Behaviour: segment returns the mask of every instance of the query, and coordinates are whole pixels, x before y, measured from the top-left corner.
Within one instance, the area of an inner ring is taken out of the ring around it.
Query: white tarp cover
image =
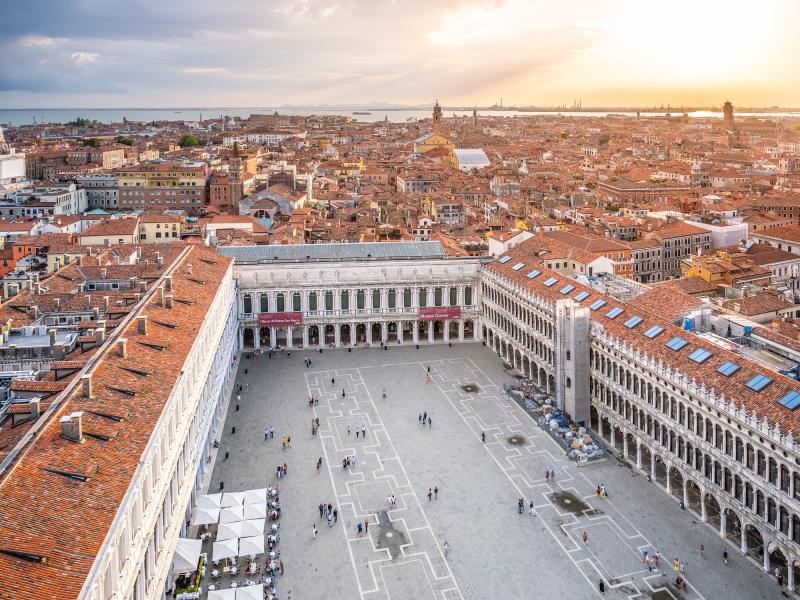
[[[235,600],[263,600],[264,596],[263,584],[255,584],[257,585],[245,586],[236,588]]]
[[[212,556],[212,560],[217,561],[228,558],[232,558],[238,556],[238,539],[230,539],[228,540],[213,542]]]
[[[240,522],[241,527],[240,530],[240,537],[250,537],[259,535],[263,536],[264,534],[266,519],[253,519],[251,520],[245,520]]]
[[[239,556],[245,556],[256,555],[264,553],[264,548],[265,542],[264,535],[258,535],[260,536],[244,537],[239,539]]]
[[[223,508],[228,507],[238,506],[242,505],[244,496],[244,492],[227,492],[223,494],[220,506]]]
[[[256,489],[248,490],[244,492],[243,503],[246,505],[250,504],[254,504],[265,503],[267,500],[267,492],[266,488]]]
[[[220,514],[220,508],[197,508],[194,516],[193,523],[195,525],[205,525],[214,524],[218,522]]]
[[[267,505],[264,503],[257,504],[245,504],[243,507],[243,520],[257,519],[261,519],[266,518],[267,510]]]
[[[236,600],[236,589],[224,589],[220,590],[209,591],[207,597],[208,600]]]
[[[235,521],[237,522],[224,523],[220,523],[217,530],[216,540],[220,541],[242,537],[242,521]]]
[[[216,494],[212,494],[204,495],[199,496],[197,503],[197,508],[220,508],[222,496],[221,492]]]
[[[178,538],[173,557],[171,573],[182,573],[195,571],[197,568],[202,547],[202,541],[198,539]]]
[[[219,523],[227,523],[239,521],[243,520],[243,507],[241,505],[237,506],[229,507],[221,509],[219,516]]]

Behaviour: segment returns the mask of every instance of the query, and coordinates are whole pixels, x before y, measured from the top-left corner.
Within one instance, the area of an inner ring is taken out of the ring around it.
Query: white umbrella
[[[223,559],[235,557],[238,555],[238,539],[230,539],[213,543],[212,558],[215,562]]]
[[[238,506],[242,505],[244,494],[243,492],[227,492],[223,494],[220,506],[223,508],[228,507]]]
[[[195,525],[205,525],[214,524],[218,522],[220,514],[220,508],[198,508],[194,516],[193,523]]]
[[[235,521],[237,522],[220,523],[217,530],[216,540],[220,541],[242,537],[242,525],[243,521]]]
[[[245,556],[256,555],[264,553],[264,547],[265,543],[263,534],[258,536],[244,537],[239,539],[239,549],[238,556]]]
[[[243,520],[256,519],[261,519],[266,518],[267,510],[267,505],[264,503],[257,504],[245,504],[243,507]]]
[[[266,503],[267,499],[267,491],[265,487],[260,489],[255,489],[244,491],[243,502],[245,505],[252,504]]]
[[[266,519],[253,519],[251,520],[245,520],[240,522],[240,537],[250,537],[264,534]],[[219,533],[218,538],[219,540]]]
[[[207,597],[208,600],[235,600],[236,596],[236,589],[224,589],[220,590],[209,591]]]
[[[202,541],[193,539],[179,538],[177,541],[173,557],[171,573],[184,572],[191,572],[196,570],[198,566],[200,553],[201,553]]]
[[[221,492],[216,494],[212,494],[199,496],[197,502],[197,508],[220,508],[222,496]]]
[[[243,520],[243,506],[235,506],[221,509],[219,516],[219,523],[228,523]]]
[[[263,584],[257,584],[255,585],[245,586],[236,588],[235,600],[263,600],[264,597]],[[209,595],[209,600],[213,600],[210,597]]]

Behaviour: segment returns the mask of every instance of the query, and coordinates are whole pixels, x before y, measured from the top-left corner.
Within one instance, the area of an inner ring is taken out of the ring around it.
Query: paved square
[[[242,360],[238,380],[245,386],[238,411],[232,402],[221,443],[229,458],[215,464],[210,491],[235,491],[275,484],[275,466],[286,463],[289,475],[279,481],[282,508],[280,552],[287,571],[277,579],[281,600],[343,600],[597,598],[600,578],[606,580],[606,598],[769,599],[782,597],[775,583],[756,565],[745,558],[653,484],[614,460],[579,468],[502,390],[511,379],[495,355],[478,343],[449,346],[431,346],[308,353],[314,364],[305,369],[303,350]],[[642,566],[640,548],[658,549],[669,563],[676,556],[686,563],[690,592],[677,593],[671,569],[665,576],[648,573]],[[320,502],[337,508],[338,521],[331,527],[318,516]],[[535,516],[516,513],[516,498],[535,502]],[[595,498],[594,489],[598,482],[605,483],[612,500]],[[262,432],[267,425],[275,428],[275,439],[264,441]],[[281,448],[280,437],[292,436],[292,448]],[[726,548],[732,560],[726,568],[719,559]],[[555,481],[544,480],[545,470],[557,471]],[[707,548],[705,561],[696,553],[701,543]],[[431,418],[430,426],[419,423],[422,412]],[[312,422],[318,419],[320,429],[312,436]],[[357,523],[367,524],[367,531],[357,532]],[[349,457],[354,464],[346,469],[342,462]],[[309,408],[309,394],[319,401]],[[386,497],[394,496],[397,504],[390,506]],[[444,557],[443,542],[451,549]]]

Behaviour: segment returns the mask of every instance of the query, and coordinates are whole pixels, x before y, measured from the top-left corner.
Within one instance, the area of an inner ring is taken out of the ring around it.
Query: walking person
[[[331,514],[332,510],[332,504],[328,503],[327,508],[327,513],[325,514]]]
[[[269,436],[269,430],[270,429],[266,428],[264,430],[264,441],[267,441]]]
[[[286,447],[286,436],[282,436],[281,440],[282,442],[282,448],[285,449]]]
[[[418,418],[418,423],[421,424],[422,422],[422,413],[419,413]]]
[[[449,557],[448,556],[449,550],[449,545],[447,541],[445,541],[443,545],[443,549],[445,558]]]
[[[333,523],[333,515],[332,513],[328,513],[327,518],[329,528],[332,527]]]
[[[291,448],[291,438],[289,435],[287,438],[287,445],[290,450]]]
[[[486,438],[485,433],[483,430],[481,433],[482,444],[483,442],[485,445],[485,440]]]
[[[335,384],[335,379],[336,378],[332,377],[331,382],[332,388]]]
[[[601,595],[605,595],[605,585],[603,580],[600,580],[599,583],[599,591]]]
[[[369,521],[366,519],[365,518],[364,525],[364,530],[365,534],[368,534],[368,529]]]
[[[430,416],[428,418],[428,424],[429,430],[432,426],[432,420]]]
[[[349,436],[351,432],[351,429],[349,425],[347,428],[347,435]]]
[[[279,560],[280,573],[283,577],[284,573],[284,564],[282,560]]]
[[[314,540],[316,539],[317,535],[317,529],[315,524],[313,525],[312,526],[312,535]]]
[[[337,523],[338,521],[338,510],[335,508],[334,507],[333,514],[334,523]]]
[[[430,487],[427,493],[427,495],[429,502],[430,502],[432,498],[432,491]]]
[[[360,522],[358,522],[357,527],[357,532],[359,536],[362,534],[363,528],[363,524]]]
[[[728,554],[727,550],[724,550],[723,553],[723,561],[725,565],[728,565]]]
[[[588,544],[588,533],[585,531],[583,531],[582,538],[583,544],[586,545]]]
[[[364,438],[365,439],[367,434],[366,432],[366,428],[363,424],[362,426],[362,438]]]
[[[704,558],[704,545],[702,544],[701,543],[699,551],[701,558],[705,559]]]
[[[438,500],[438,486],[435,486],[434,489],[434,499]]]
[[[536,515],[535,516],[534,502],[531,500],[529,508],[530,515],[535,517]]]

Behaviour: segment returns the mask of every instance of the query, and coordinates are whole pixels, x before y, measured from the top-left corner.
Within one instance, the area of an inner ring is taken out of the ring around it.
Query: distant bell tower
[[[734,124],[734,115],[733,106],[730,101],[726,101],[723,106],[723,120],[726,126],[732,129]]]
[[[442,110],[439,104],[437,99],[435,104],[433,108],[433,133],[440,133],[442,124]]]
[[[243,178],[243,168],[238,142],[234,142],[233,150],[233,154],[229,161],[229,192],[228,197],[229,201],[228,210],[229,214],[239,215],[239,204],[244,195]]]
[[[478,126],[478,118],[476,108],[475,106],[473,109],[472,121],[473,119],[473,126],[476,127]]]

